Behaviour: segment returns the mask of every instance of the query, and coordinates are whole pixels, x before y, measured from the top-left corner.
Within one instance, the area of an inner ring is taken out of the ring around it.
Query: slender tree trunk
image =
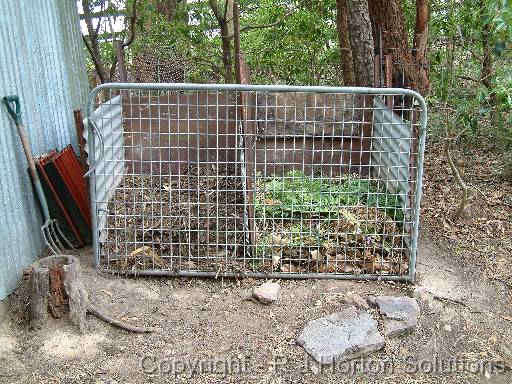
[[[350,44],[353,57],[353,63],[355,83],[358,86],[372,86],[374,81],[374,41],[373,41],[367,0],[346,0],[347,10],[347,17],[350,40]]]
[[[480,80],[482,84],[486,87],[490,95],[489,100],[490,108],[490,116],[493,127],[496,127],[499,123],[498,118],[498,114],[496,110],[497,103],[496,94],[494,91],[494,85],[491,77],[493,72],[492,57],[492,49],[490,39],[491,32],[489,23],[484,21],[481,32],[481,38],[483,51]],[[480,0],[479,4],[481,11],[481,15],[482,21],[486,19],[484,8],[484,1]]]
[[[221,34],[223,63],[225,75],[225,83],[233,83],[233,55],[231,42],[231,38],[233,35],[233,24],[234,0],[226,0],[224,4],[224,8],[222,11],[217,0],[209,0],[209,5],[219,25]]]
[[[92,6],[90,0],[82,0],[83,11],[88,34],[87,36],[83,35],[83,40],[86,47],[90,55],[94,65],[97,74],[102,84],[103,83],[109,80],[106,73],[101,57],[98,39],[98,30],[94,28],[93,22],[92,11]]]
[[[348,26],[347,13],[346,0],[336,0],[337,8],[337,13],[336,18],[337,28],[340,50],[340,59],[343,82],[343,85],[348,86],[355,84],[355,79],[352,52],[350,45],[350,40]]]
[[[225,83],[233,83],[233,70],[232,55],[232,51],[231,40],[227,23],[223,23],[221,26],[222,52],[223,60],[223,64],[225,72]]]
[[[399,76],[399,72],[405,74],[406,79],[405,83],[409,83],[412,88],[423,94],[429,93],[430,89],[430,85],[428,77],[428,63],[426,59],[426,52],[428,25],[428,0],[416,0],[417,14],[415,31],[416,35],[414,41],[415,45],[412,50],[409,44],[402,3],[402,0],[371,0],[369,3],[369,11],[373,34],[374,38],[377,38],[379,28],[382,32],[383,49],[385,54],[392,54],[394,63],[397,63],[397,67],[394,71],[395,86],[401,86],[405,84],[395,83]]]
[[[416,0],[416,12],[415,33],[413,41],[413,46],[412,55],[414,60],[419,67],[419,71],[418,75],[421,79],[421,84],[429,84],[429,68],[427,54],[428,34],[429,10],[428,0]]]

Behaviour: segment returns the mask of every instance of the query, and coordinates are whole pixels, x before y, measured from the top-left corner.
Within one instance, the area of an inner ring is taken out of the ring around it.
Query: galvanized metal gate
[[[421,96],[411,90],[394,89],[236,85],[160,84],[106,84],[92,90],[88,127],[91,196],[94,230],[94,249],[98,268],[119,273],[192,276],[235,276],[414,280],[426,122],[426,106]],[[108,102],[95,105],[99,95]]]

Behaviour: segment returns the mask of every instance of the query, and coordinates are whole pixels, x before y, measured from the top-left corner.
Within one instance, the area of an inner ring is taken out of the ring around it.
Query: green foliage
[[[494,138],[499,137],[505,145],[510,146],[512,142],[512,105],[511,101],[512,87],[511,67],[512,15],[512,6],[509,0],[479,0],[457,1],[432,0],[429,26],[430,40],[429,54],[431,67],[430,76],[433,87],[433,92],[428,99],[434,106],[430,115],[431,127],[443,127],[442,131],[433,133],[446,137],[446,128],[451,136],[463,136],[469,139],[476,137],[482,132],[491,133]],[[483,67],[485,38],[490,48],[491,74],[484,76]]]
[[[243,32],[241,42],[246,61],[252,70],[251,76],[254,83],[269,83],[307,85],[340,85],[339,62],[339,50],[335,22],[335,14],[336,4],[334,0],[328,0],[313,2],[315,6],[307,6],[303,3],[296,4],[288,1],[277,1],[264,0],[256,7],[242,6],[243,16],[241,20],[241,27],[272,25],[282,20],[276,27],[251,29]]]
[[[345,207],[366,205],[384,210],[391,217],[398,221],[403,219],[400,199],[398,195],[378,190],[376,185],[368,180],[350,178],[333,180],[320,177],[309,177],[299,171],[289,171],[285,176],[273,176],[266,180],[263,187],[263,192],[256,200],[256,210],[261,217],[274,218],[299,218],[304,215],[323,215],[329,217],[337,217],[341,208]]]

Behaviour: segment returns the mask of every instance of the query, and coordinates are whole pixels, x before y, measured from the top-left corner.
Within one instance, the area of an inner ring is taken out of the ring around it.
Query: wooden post
[[[384,81],[384,86],[388,88],[392,88],[393,86],[393,81],[392,77],[393,71],[393,56],[391,55],[385,55],[385,65],[384,72],[385,70]],[[394,107],[393,106],[393,97],[391,96],[386,96],[386,99],[385,104],[390,108]]]
[[[374,60],[374,86],[376,87],[380,87],[382,86],[381,81],[381,60],[379,55],[375,55]]]

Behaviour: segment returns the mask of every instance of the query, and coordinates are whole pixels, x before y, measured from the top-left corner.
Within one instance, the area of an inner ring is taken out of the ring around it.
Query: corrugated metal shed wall
[[[27,128],[34,154],[41,154],[52,148],[62,148],[70,142],[76,148],[76,137],[72,110],[85,107],[88,93],[88,86],[76,2],[69,0],[28,0],[6,1],[0,2],[0,95],[19,94],[22,105],[22,118]],[[0,297],[2,299],[16,287],[24,267],[42,252],[43,246],[40,230],[42,218],[33,194],[21,145],[14,125],[2,105],[0,111]]]

